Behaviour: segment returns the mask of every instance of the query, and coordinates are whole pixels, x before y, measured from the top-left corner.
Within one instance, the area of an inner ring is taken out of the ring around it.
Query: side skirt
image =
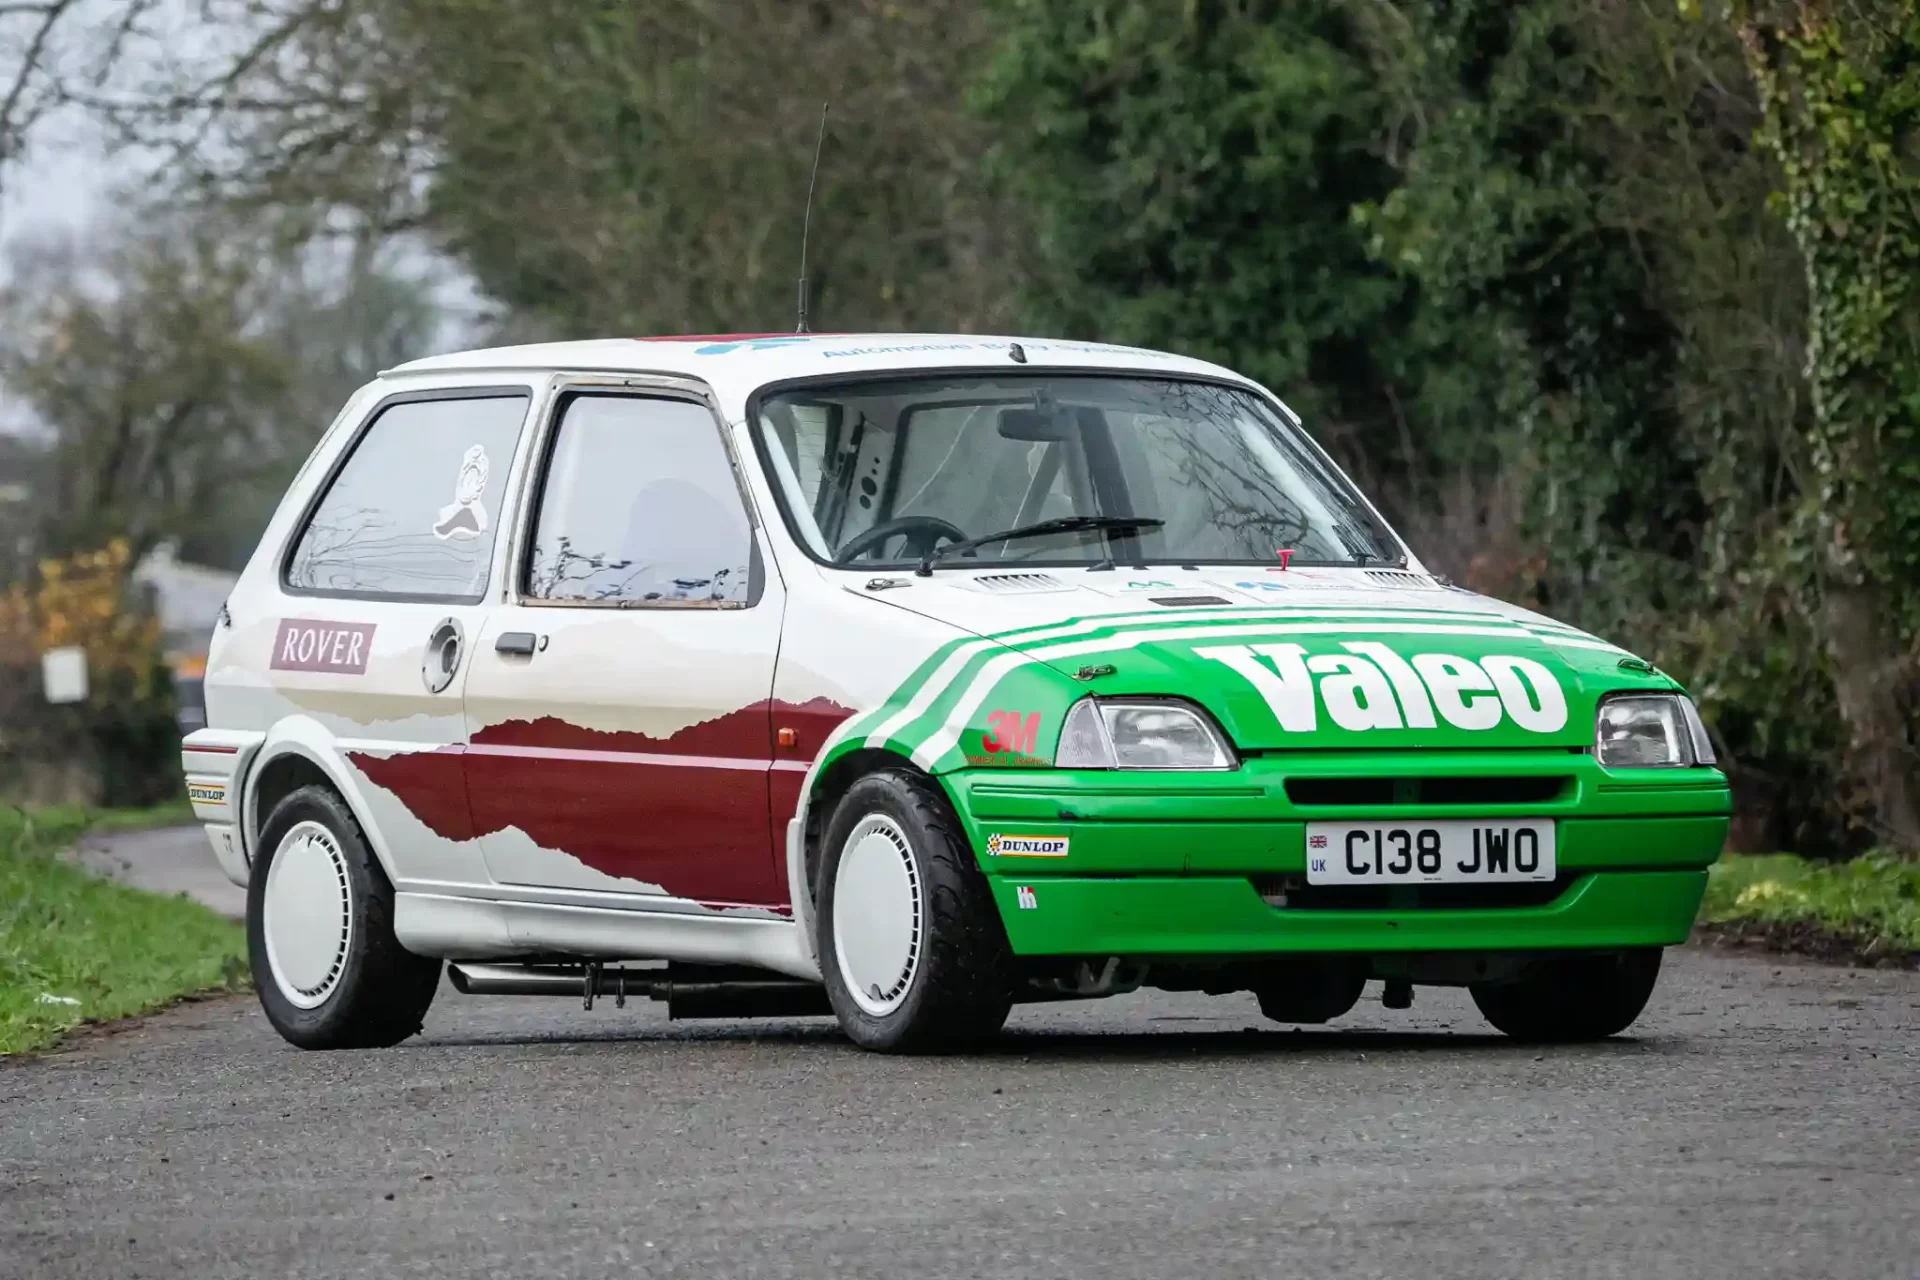
[[[821,978],[797,923],[791,920],[519,902],[401,891],[394,895],[394,931],[400,944],[417,954],[452,960],[487,960],[568,955],[595,960],[659,959],[710,964],[744,964],[811,981]]]

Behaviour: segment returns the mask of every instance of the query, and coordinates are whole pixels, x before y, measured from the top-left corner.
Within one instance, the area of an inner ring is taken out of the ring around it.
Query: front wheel
[[[1476,984],[1469,989],[1476,1005],[1493,1026],[1510,1037],[1535,1043],[1568,1043],[1597,1040],[1616,1035],[1632,1024],[1643,1010],[1656,984],[1662,960],[1660,948],[1611,953],[1571,953],[1544,960],[1518,981]]]
[[[1013,967],[1007,937],[988,885],[942,791],[925,777],[898,770],[877,773],[856,781],[836,807],[827,829],[816,899],[816,947],[830,1003],[846,1035],[864,1048],[889,1052],[924,1052],[960,1047],[997,1032],[1010,1011]]]
[[[259,855],[250,874],[247,910],[248,945],[254,982],[267,1018],[286,1041],[310,1050],[393,1046],[417,1032],[438,986],[441,962],[412,954],[400,946],[392,930],[393,890],[345,803],[327,787],[308,786],[291,793],[275,807],[262,828]]]

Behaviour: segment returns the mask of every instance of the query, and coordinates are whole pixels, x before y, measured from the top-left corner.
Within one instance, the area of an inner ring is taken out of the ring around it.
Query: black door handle
[[[531,632],[503,632],[496,639],[495,648],[497,653],[525,656],[532,656],[536,648],[536,635]]]

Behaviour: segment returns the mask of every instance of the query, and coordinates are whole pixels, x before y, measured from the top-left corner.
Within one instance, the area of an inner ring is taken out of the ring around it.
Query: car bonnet
[[[1393,569],[1155,569],[940,570],[927,579],[905,575],[875,598],[993,640],[1006,649],[994,662],[1005,672],[1034,663],[1071,677],[1096,696],[1178,697],[1205,706],[1239,748],[1584,748],[1592,743],[1596,702],[1609,689],[1672,684],[1617,647],[1530,611],[1448,586],[1418,572]]]

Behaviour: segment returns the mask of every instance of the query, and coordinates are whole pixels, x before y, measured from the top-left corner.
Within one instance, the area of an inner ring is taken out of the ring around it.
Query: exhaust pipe
[[[538,995],[581,996],[585,993],[585,968],[578,966],[540,965],[521,966],[482,964],[456,964],[449,966],[449,976],[455,988],[464,994],[533,996]],[[617,974],[625,975],[629,991],[639,994],[654,977],[664,975],[664,969],[615,971],[598,969],[602,984],[598,994],[616,994]]]
[[[822,986],[750,967],[678,964],[660,966],[608,968],[598,964],[571,965],[555,964],[523,965],[451,964],[448,972],[455,989],[470,995],[543,995],[579,997],[590,1010],[596,996],[611,995],[622,1008],[628,995],[665,1003],[670,1019],[831,1016],[831,1009]]]

